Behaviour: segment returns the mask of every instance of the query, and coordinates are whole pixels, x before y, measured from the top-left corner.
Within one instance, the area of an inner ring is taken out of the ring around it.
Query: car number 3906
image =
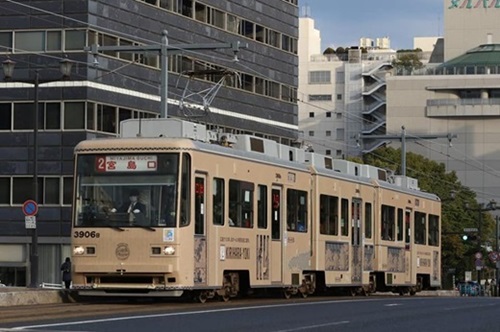
[[[75,231],[73,236],[75,237],[73,238],[99,238],[100,236],[100,234],[94,231]]]

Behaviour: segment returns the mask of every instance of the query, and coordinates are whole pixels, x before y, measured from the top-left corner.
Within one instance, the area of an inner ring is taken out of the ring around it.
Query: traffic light
[[[477,235],[465,234],[462,235],[462,240],[465,241],[476,241],[477,239]]]

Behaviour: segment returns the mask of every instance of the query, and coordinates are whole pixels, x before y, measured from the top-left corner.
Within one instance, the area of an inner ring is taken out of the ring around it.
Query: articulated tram
[[[277,291],[288,297],[297,294],[304,296],[331,290],[359,294],[386,291],[414,294],[423,289],[439,288],[441,255],[440,230],[441,203],[436,195],[419,191],[417,180],[407,177],[390,176],[386,170],[320,155],[254,136],[221,134],[208,131],[203,125],[172,119],[122,121],[122,137],[82,141],[75,148],[75,179],[72,234],[73,288],[81,295],[193,297],[201,302],[216,296],[224,300],[258,291]]]

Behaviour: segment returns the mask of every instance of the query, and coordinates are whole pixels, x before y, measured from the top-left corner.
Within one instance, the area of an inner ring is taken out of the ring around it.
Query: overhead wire
[[[92,27],[103,31],[109,32],[119,36],[127,37],[132,39],[156,45],[160,45],[160,42],[151,40],[126,33],[122,31],[118,31],[73,18],[65,15],[59,14],[31,5],[12,0],[4,0],[7,2],[67,20],[81,24],[84,26]],[[113,73],[123,76],[154,88],[157,88],[157,85],[151,84],[124,74],[119,72],[119,70],[134,63],[132,62],[112,70],[107,70],[103,68],[99,68],[100,70],[108,72],[98,78]],[[218,60],[220,62],[230,62],[234,64],[234,60],[228,60],[199,52],[190,50],[182,50],[183,52],[195,55],[201,58],[206,58]],[[259,75],[261,77],[270,78],[270,77],[240,62],[237,62],[238,65],[252,73]],[[346,117],[365,120],[371,122],[360,115],[345,112],[341,113]],[[336,141],[324,140],[329,144],[333,143],[341,145],[345,147],[354,147],[354,145],[350,145],[347,143],[343,143]],[[39,55],[49,58],[61,60],[62,58],[45,53]],[[435,144],[439,144],[426,139],[425,139],[415,135],[407,135],[407,137],[412,137]],[[280,128],[291,133],[295,133],[297,131],[285,128]],[[169,93],[177,97],[181,97],[180,95],[169,91]],[[37,18],[51,23],[52,21],[44,18]],[[496,177],[500,176],[490,172],[486,172]],[[173,45],[169,45],[169,48],[175,49],[175,44]],[[318,141],[316,137],[315,139],[308,139],[312,142]],[[308,104],[321,109],[322,108],[314,104]],[[433,150],[427,146],[419,144],[425,148]],[[9,7],[9,11],[15,11],[13,8]],[[486,168],[493,170],[490,166],[486,166]],[[81,64],[88,65],[88,63],[80,62]],[[456,160],[461,162],[462,160],[453,158]],[[307,102],[302,101],[300,102],[307,104]],[[17,13],[23,13],[25,12],[19,11]],[[479,164],[485,164],[478,161]],[[460,152],[456,148],[455,151]],[[468,158],[473,160],[473,158]]]

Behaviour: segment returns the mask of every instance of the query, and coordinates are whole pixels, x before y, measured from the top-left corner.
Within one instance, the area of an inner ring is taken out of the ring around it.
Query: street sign
[[[478,232],[478,228],[464,228],[463,231],[467,233],[468,232]]]
[[[499,255],[498,252],[493,251],[488,254],[489,258],[492,263],[496,263],[499,259]]]
[[[27,216],[35,216],[38,212],[38,205],[35,201],[31,200],[28,200],[23,203],[22,210],[26,217]]]
[[[36,229],[36,216],[25,216],[25,228],[28,229]]]

